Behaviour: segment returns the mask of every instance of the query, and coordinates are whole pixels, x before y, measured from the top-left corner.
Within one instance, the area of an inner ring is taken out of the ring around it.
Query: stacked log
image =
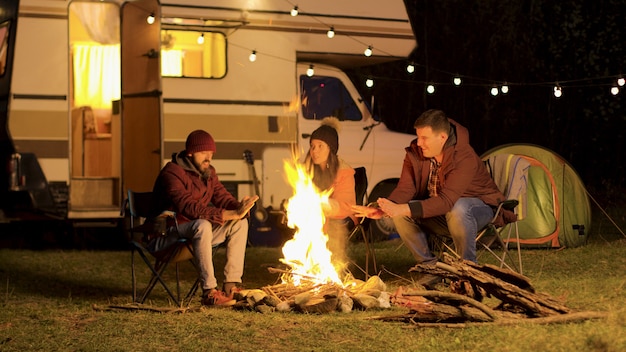
[[[371,318],[388,321],[405,321],[420,326],[466,326],[470,324],[490,323],[507,324],[528,321],[541,324],[602,318],[606,317],[606,313],[593,312],[573,313],[561,302],[546,294],[537,293],[528,278],[513,271],[486,264],[482,265],[453,258],[445,255],[444,260],[433,266],[418,266],[420,272],[445,278],[450,282],[450,292],[416,289],[407,290],[401,287],[392,295],[392,303],[409,308],[409,313],[401,315]],[[482,303],[483,297],[494,297],[500,302],[493,308]]]

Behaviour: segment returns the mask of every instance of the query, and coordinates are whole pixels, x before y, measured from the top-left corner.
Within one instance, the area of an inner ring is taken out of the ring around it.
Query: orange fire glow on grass
[[[327,247],[328,238],[323,229],[325,220],[323,205],[328,203],[328,198],[331,191],[319,193],[311,180],[311,176],[306,171],[303,164],[296,162],[295,157],[293,162],[286,161],[284,166],[288,180],[294,191],[294,195],[290,198],[286,206],[288,222],[288,226],[296,230],[293,238],[286,242],[282,249],[284,257],[280,261],[289,266],[291,275],[282,275],[283,283],[292,283],[297,286],[304,281],[314,284],[325,284],[330,283],[343,284],[335,268],[331,262],[331,253]]]

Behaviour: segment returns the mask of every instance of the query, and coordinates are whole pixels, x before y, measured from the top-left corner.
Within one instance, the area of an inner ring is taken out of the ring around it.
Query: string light
[[[557,84],[553,89],[553,93],[555,97],[560,98],[562,95],[562,89],[558,83]]]
[[[204,37],[204,33],[202,33],[197,39],[197,43],[201,45],[204,44],[205,39]]]
[[[306,73],[308,77],[312,77],[314,74],[314,65],[311,64],[307,70]]]
[[[507,83],[505,82],[501,87],[500,91],[504,94],[507,94],[509,91],[509,87]]]
[[[371,78],[367,78],[365,83],[368,88],[372,88],[374,84],[374,80]]]
[[[372,54],[372,46],[368,46],[368,48],[364,51],[364,55],[367,57],[370,57]]]
[[[328,38],[333,38],[335,35],[334,27],[332,26],[331,26],[327,33]]]
[[[497,96],[499,92],[498,87],[495,86],[491,88],[490,92],[492,96]]]
[[[249,56],[249,61],[251,62],[255,62],[257,57],[256,54],[256,50],[253,50],[251,54]]]
[[[293,6],[295,7],[291,10],[290,14],[292,14],[290,15],[294,17],[298,15],[298,6]]]
[[[411,74],[414,73],[415,67],[413,63],[409,63],[406,68],[407,72]]]
[[[615,96],[616,95],[618,94],[620,89],[618,88],[620,87],[614,86],[613,86],[610,91],[611,91],[611,94]]]
[[[152,25],[155,21],[155,18],[154,13],[151,13],[147,18],[146,20],[148,24]]]
[[[453,83],[456,87],[457,86],[461,85],[462,81],[462,79],[458,76],[457,76],[453,78]]]
[[[435,92],[435,86],[432,84],[428,84],[426,88],[427,93],[432,94]]]
[[[617,85],[621,87],[625,85],[626,81],[623,77],[619,77],[617,80]]]

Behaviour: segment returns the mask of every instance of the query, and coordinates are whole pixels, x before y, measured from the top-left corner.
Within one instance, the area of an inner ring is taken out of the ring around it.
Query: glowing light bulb
[[[411,63],[409,63],[406,68],[407,72],[410,73],[414,73],[415,68],[413,64]]]
[[[624,86],[626,82],[626,79],[622,78],[624,77],[619,77],[621,78],[618,78],[617,83],[620,87]]]
[[[507,84],[505,82],[504,86],[503,84],[500,90],[503,94],[507,94],[509,92],[509,88]]]
[[[314,74],[314,66],[312,65],[310,65],[306,72],[306,73],[308,77],[312,77]]]
[[[155,21],[155,17],[153,13],[151,13],[147,18],[146,20],[148,24],[152,25]]]
[[[256,56],[256,50],[253,50],[249,57],[249,61],[251,62],[255,62],[257,57]]]
[[[429,94],[433,94],[435,92],[435,88],[434,85],[430,84],[429,84],[426,89],[426,90]]]
[[[555,97],[560,98],[562,95],[562,88],[558,85],[554,87],[554,92],[553,92]]]
[[[462,82],[461,78],[457,76],[458,77],[454,77],[453,82],[454,85],[459,86]]]
[[[373,87],[374,83],[374,80],[370,78],[368,78],[365,83],[367,84],[365,85],[369,88]]]
[[[371,46],[367,46],[369,47],[364,51],[364,55],[368,57],[370,57],[372,54],[372,48]]]
[[[328,38],[333,38],[335,35],[334,27],[332,26],[331,26],[327,33]]]
[[[490,91],[491,95],[493,96],[497,96],[499,92],[497,87],[492,87]]]
[[[294,7],[291,11],[290,13],[292,17],[293,15],[294,17],[298,15],[298,6],[294,6]]]
[[[619,93],[619,87],[615,86],[614,85],[611,89],[611,94],[615,96],[616,95]]]
[[[202,33],[197,39],[197,43],[201,45],[202,43],[203,45],[205,40],[204,36],[204,33]]]

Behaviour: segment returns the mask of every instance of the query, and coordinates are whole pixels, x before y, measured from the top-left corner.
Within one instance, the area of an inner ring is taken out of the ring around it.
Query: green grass
[[[400,308],[319,315],[296,313],[261,313],[220,309],[202,309],[181,314],[95,310],[93,306],[105,307],[109,305],[130,303],[130,253],[125,251],[0,249],[0,351],[132,351],[168,351],[173,350],[196,351],[222,350],[227,351],[526,351],[624,351],[626,345],[626,239],[618,238],[611,241],[598,240],[580,248],[557,250],[523,250],[524,272],[539,291],[561,299],[574,311],[595,311],[608,312],[608,318],[575,323],[542,325],[523,323],[511,326],[484,325],[461,328],[417,328],[407,323],[389,322],[367,319],[372,316],[397,315],[407,312]],[[406,270],[414,264],[409,252],[396,241],[375,243],[378,264],[386,268],[381,277],[392,291],[397,285],[407,285],[411,278]],[[245,287],[256,288],[276,283],[278,275],[267,272],[267,266],[279,266],[280,248],[248,248],[246,258]],[[360,242],[350,245],[350,257],[362,266],[364,247]],[[156,306],[169,306],[164,291],[157,287],[149,304]],[[194,277],[190,267],[183,267],[184,284],[189,285]],[[223,262],[223,252],[219,252],[216,261]],[[197,297],[192,306],[200,306]],[[142,270],[142,278],[148,274]]]

